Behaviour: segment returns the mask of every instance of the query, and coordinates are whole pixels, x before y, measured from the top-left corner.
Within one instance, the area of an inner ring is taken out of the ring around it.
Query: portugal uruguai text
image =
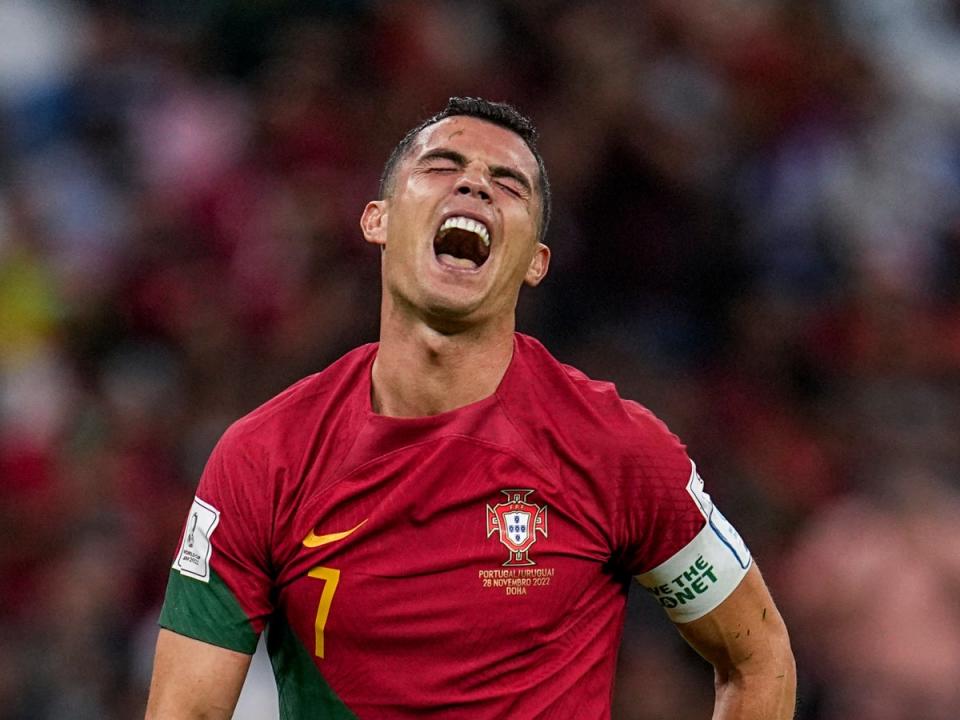
[[[527,588],[549,585],[555,573],[555,568],[507,568],[484,570],[478,570],[478,576],[483,588],[500,588],[508,595],[527,595]]]

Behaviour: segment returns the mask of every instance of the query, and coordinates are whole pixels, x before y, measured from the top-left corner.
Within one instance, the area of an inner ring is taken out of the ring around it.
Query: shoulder
[[[321,432],[337,426],[337,421],[345,421],[347,415],[357,414],[363,400],[359,396],[365,386],[365,375],[376,352],[377,344],[371,343],[351,351],[320,372],[308,376],[298,381],[236,421],[225,431],[218,449],[248,453],[274,452],[281,448],[292,448]]]
[[[588,442],[595,447],[632,453],[644,448],[653,450],[660,446],[682,447],[679,440],[656,415],[638,402],[621,397],[614,383],[592,378],[580,370],[557,360],[538,340],[517,333],[517,371],[504,399],[511,412],[537,424],[551,425],[563,428],[566,434],[582,443]]]

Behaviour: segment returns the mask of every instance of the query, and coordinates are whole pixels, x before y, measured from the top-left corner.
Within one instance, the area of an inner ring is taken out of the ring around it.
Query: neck
[[[373,365],[371,399],[374,411],[379,414],[394,417],[420,417],[434,415],[456,409],[488,397],[495,392],[512,359],[514,320],[512,316],[498,327],[473,327],[452,333],[442,332],[422,321],[409,322],[394,314],[385,313],[382,319],[379,350]]]

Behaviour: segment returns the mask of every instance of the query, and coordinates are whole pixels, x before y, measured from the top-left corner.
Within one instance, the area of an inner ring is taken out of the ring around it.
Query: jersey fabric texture
[[[679,440],[644,407],[620,398],[612,384],[594,381],[555,360],[537,341],[517,333],[512,362],[494,395],[443,415],[408,419],[379,416],[370,409],[370,377],[377,344],[359,347],[322,372],[306,378],[231,426],[210,456],[169,582],[160,624],[175,632],[250,654],[263,628],[276,675],[283,718],[608,718],[629,580],[666,562],[701,532],[706,520],[687,490],[692,464]]]

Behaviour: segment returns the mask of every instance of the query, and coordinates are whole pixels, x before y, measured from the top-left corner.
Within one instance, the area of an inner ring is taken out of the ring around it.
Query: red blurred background
[[[0,648],[0,718],[120,719],[142,715],[159,607],[175,543],[205,457],[225,426],[289,384],[377,334],[378,256],[359,236],[358,215],[375,192],[381,165],[403,132],[458,93],[511,102],[536,120],[555,195],[552,275],[521,302],[520,329],[541,338],[558,356],[649,406],[684,439],[720,506],[750,544],[788,621],[800,667],[800,720],[954,720],[960,712],[960,17],[957,0],[604,2],[435,0],[301,2],[0,0]],[[657,607],[637,596],[627,625],[615,698],[617,720],[706,719],[712,692],[709,668],[681,643]],[[277,713],[269,672],[257,663],[236,717],[269,718]]]

